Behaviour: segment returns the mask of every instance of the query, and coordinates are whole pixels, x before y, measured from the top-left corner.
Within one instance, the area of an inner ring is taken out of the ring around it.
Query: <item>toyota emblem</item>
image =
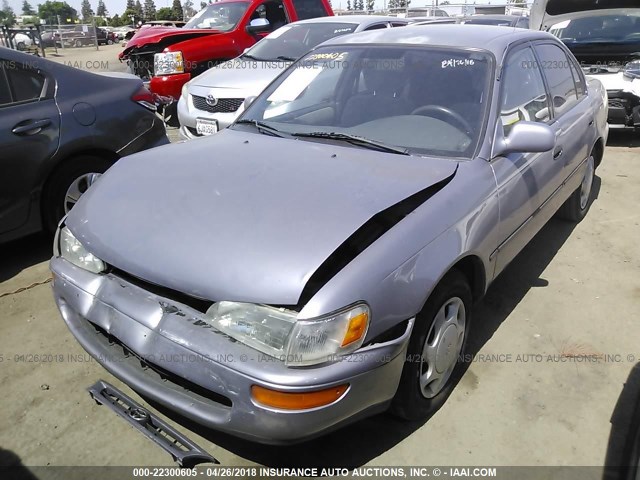
[[[218,101],[219,100],[212,95],[210,93],[208,96],[207,94],[206,101],[207,105],[212,106],[212,107],[217,105]]]

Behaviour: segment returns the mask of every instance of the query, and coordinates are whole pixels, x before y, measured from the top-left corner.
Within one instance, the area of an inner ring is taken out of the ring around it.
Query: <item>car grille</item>
[[[184,378],[167,371],[161,367],[138,355],[121,342],[115,337],[97,325],[87,320],[87,322],[95,331],[102,346],[108,349],[110,354],[107,358],[111,361],[120,362],[124,362],[130,366],[150,377],[153,381],[161,381],[165,387],[181,393],[185,393],[201,401],[215,402],[218,406],[232,407],[232,400],[223,395],[207,389]]]
[[[207,104],[205,97],[193,95],[193,104],[196,109],[212,113],[232,113],[237,111],[240,107],[244,100],[243,98],[217,98],[217,104],[213,106]]]

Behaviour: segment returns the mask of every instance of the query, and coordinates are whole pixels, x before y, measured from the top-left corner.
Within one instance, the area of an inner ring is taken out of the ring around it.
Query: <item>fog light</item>
[[[349,385],[346,384],[326,389],[309,392],[285,392],[268,389],[254,384],[251,388],[252,398],[258,403],[265,406],[270,407],[287,410],[305,410],[324,406],[333,403],[342,397],[348,389]]]

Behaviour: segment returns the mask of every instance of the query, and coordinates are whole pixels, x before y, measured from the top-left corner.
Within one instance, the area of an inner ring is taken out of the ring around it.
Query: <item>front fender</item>
[[[367,334],[367,341],[402,321],[414,316],[420,311],[440,279],[461,259],[470,255],[478,257],[482,262],[487,285],[493,276],[493,264],[489,258],[497,243],[498,203],[494,178],[489,164],[482,159],[461,163],[456,175],[449,185],[429,199],[372,244],[332,278],[313,296],[300,312],[300,318],[311,318],[363,300],[369,304],[372,312],[372,321]]]

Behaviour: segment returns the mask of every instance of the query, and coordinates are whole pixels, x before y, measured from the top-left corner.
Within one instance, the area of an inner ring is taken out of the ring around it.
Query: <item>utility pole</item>
[[[99,45],[97,37],[97,30],[94,16],[92,16],[92,23],[94,35],[94,41],[97,52],[99,49]]]
[[[56,15],[57,18],[58,28],[57,27],[58,34],[60,38],[61,47],[64,51],[64,41],[62,29],[59,27],[61,27],[60,20],[60,15]],[[54,45],[55,43],[55,33],[54,35]]]

